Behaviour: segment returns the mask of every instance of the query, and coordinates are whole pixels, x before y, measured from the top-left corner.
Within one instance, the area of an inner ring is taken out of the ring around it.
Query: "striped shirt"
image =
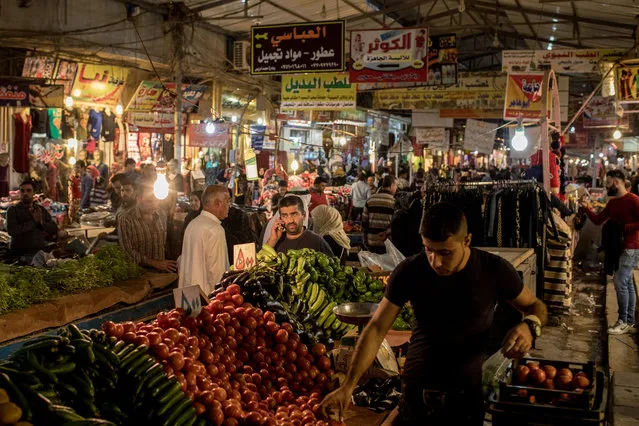
[[[394,195],[381,189],[378,193],[372,195],[367,202],[362,215],[362,227],[364,236],[364,240],[367,246],[372,247],[383,247],[385,238],[380,237],[378,234],[389,230],[391,225],[395,210],[395,200]]]
[[[149,221],[144,219],[139,206],[136,206],[122,213],[118,218],[118,226],[119,244],[131,257],[137,264],[146,265],[148,260],[164,260],[165,256],[167,229],[167,217],[165,211],[158,209],[153,214],[153,219]]]

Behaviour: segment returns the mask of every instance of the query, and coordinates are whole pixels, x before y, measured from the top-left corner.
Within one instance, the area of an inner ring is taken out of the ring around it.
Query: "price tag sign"
[[[202,309],[201,294],[199,285],[195,285],[191,286],[179,288],[173,290],[175,306],[184,310],[188,316],[197,317]]]
[[[256,261],[256,248],[254,243],[248,243],[246,244],[234,245],[234,250],[233,263],[235,270],[242,270],[247,269],[255,265]]]

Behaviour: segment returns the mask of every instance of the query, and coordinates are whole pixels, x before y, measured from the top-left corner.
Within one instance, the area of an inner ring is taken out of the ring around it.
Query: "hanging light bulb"
[[[75,151],[77,147],[77,140],[73,138],[69,138],[71,139],[68,139],[67,144],[68,148]]]
[[[154,194],[157,199],[162,200],[168,197],[169,190],[169,186],[168,182],[164,173],[158,173],[156,180],[154,184]]]
[[[120,104],[118,104],[115,109],[117,115],[122,115],[123,113],[123,106]]]
[[[515,129],[515,134],[511,141],[511,147],[516,151],[523,151],[527,148],[528,144],[528,140],[525,134],[524,128],[521,124]]]
[[[208,122],[206,125],[205,129],[207,133],[208,134],[210,135],[215,133],[215,128],[216,130],[215,123],[213,122]]]
[[[493,41],[492,43],[493,47],[497,47],[496,48],[500,46],[500,42],[499,37],[497,32],[495,32]]]
[[[231,118],[231,121],[234,123],[236,123],[238,119],[239,118],[235,115],[234,114]]]
[[[613,132],[613,137],[615,140],[619,140],[622,136],[621,130],[617,129]]]
[[[299,163],[295,159],[291,162],[291,166],[290,166],[294,173],[294,175],[299,168]]]
[[[464,0],[460,0],[458,8],[458,11],[461,13],[465,12],[466,9],[465,2]]]
[[[75,157],[70,157],[68,161],[71,166],[74,166],[76,162],[76,161]]]
[[[261,117],[257,119],[258,126],[259,125],[263,125],[264,121]]]
[[[76,97],[80,97],[81,93],[81,90],[79,89],[75,89],[73,92],[73,96]]]
[[[74,104],[74,100],[71,96],[67,96],[64,101],[65,106],[68,108],[72,108]]]

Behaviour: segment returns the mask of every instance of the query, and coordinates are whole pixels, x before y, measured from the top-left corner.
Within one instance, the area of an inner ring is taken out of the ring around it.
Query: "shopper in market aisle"
[[[140,174],[136,169],[136,162],[135,160],[131,158],[127,158],[125,162],[125,168],[124,172],[129,180],[135,180],[139,179],[140,175]]]
[[[288,187],[286,182],[282,180],[281,179],[278,183],[278,192],[272,196],[271,203],[271,210],[274,215],[276,213],[278,208],[279,202],[286,194],[288,190]]]
[[[368,200],[371,196],[371,189],[367,181],[367,177],[364,172],[360,172],[357,182],[354,183],[351,188],[352,206],[350,217],[351,220],[356,220],[360,219],[360,217]]]
[[[49,242],[53,242],[57,238],[58,227],[44,207],[34,202],[34,183],[30,180],[24,180],[20,186],[20,202],[12,206],[7,210],[6,223],[7,231],[11,237],[10,249],[14,255],[19,256],[32,255],[46,247]]]
[[[137,206],[123,213],[118,222],[119,244],[132,258],[135,262],[142,266],[168,272],[177,272],[177,262],[173,260],[166,260],[166,253],[167,221],[166,213],[158,207],[158,201],[153,192],[153,187],[146,185],[140,185],[137,189]]]
[[[201,198],[202,210],[199,216],[192,221],[186,229],[183,242],[182,252],[179,262],[180,267],[179,288],[198,284],[206,294],[210,294],[221,279],[223,274],[229,267],[229,260],[225,232],[220,222],[228,216],[231,203],[231,198],[225,186],[219,185],[211,185],[206,188]]]
[[[311,198],[309,209],[310,214],[317,206],[322,205],[328,205],[328,201],[324,192],[328,182],[327,180],[321,177],[317,177],[314,181],[313,187],[309,190]]]
[[[609,199],[603,211],[598,215],[591,210],[589,203],[585,202],[581,205],[590,220],[598,226],[608,220],[616,221],[624,227],[623,244],[623,250],[619,259],[619,267],[615,273],[613,279],[618,301],[618,320],[615,325],[608,329],[608,333],[617,335],[637,332],[637,325],[635,321],[636,291],[633,276],[634,269],[639,263],[639,196],[628,192],[625,183],[625,174],[619,170],[611,170],[606,173],[606,188]]]
[[[343,263],[346,259],[348,252],[351,248],[350,240],[345,231],[341,215],[337,209],[326,205],[316,207],[311,214],[313,221],[313,231],[323,238],[327,242],[335,256]]]
[[[124,173],[118,173],[111,177],[109,198],[111,203],[111,212],[117,212],[122,202],[122,188],[123,184],[127,178]]]
[[[362,228],[364,236],[364,242],[367,250],[376,253],[386,253],[384,242],[391,234],[391,225],[395,210],[395,194],[397,190],[397,180],[393,175],[388,175],[381,180],[380,190],[370,197],[366,204],[362,214]]]
[[[470,248],[472,235],[468,234],[468,226],[463,211],[450,203],[440,203],[431,207],[422,218],[420,233],[425,250],[419,254],[408,258],[396,268],[389,279],[384,297],[373,317],[359,337],[345,380],[340,388],[326,396],[319,409],[324,415],[336,408],[340,417],[349,404],[354,387],[376,357],[379,347],[404,304],[410,302],[415,314],[416,321],[410,341],[402,379],[402,395],[398,417],[395,424],[403,426],[424,425],[446,426],[453,425],[476,426],[484,424],[484,405],[482,387],[482,364],[489,354],[484,352],[489,338],[497,303],[509,302],[526,315],[521,322],[506,333],[502,353],[508,358],[522,357],[532,348],[535,338],[541,336],[541,327],[547,322],[547,308],[524,285],[516,270],[504,259],[484,251]]]
[[[327,242],[317,234],[307,229],[304,224],[307,216],[303,200],[299,197],[295,195],[288,195],[280,201],[278,210],[279,216],[275,221],[270,231],[270,236],[266,244],[275,249],[276,251],[285,253],[292,249],[300,249],[307,248],[321,252],[327,255],[333,256],[333,252]]]
[[[91,193],[93,186],[93,178],[88,172],[86,167],[86,163],[82,160],[78,160],[74,165],[74,169],[76,176],[80,181],[80,190],[81,194],[80,203],[80,209],[85,209],[90,207],[91,201]]]

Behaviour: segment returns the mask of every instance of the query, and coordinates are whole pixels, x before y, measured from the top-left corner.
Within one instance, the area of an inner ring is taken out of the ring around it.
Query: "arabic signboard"
[[[427,145],[427,148],[432,149],[442,149],[447,150],[449,147],[449,132],[444,128],[414,128],[415,142],[420,145]]]
[[[263,149],[266,130],[266,126],[262,125],[251,125],[250,128],[251,141],[251,145],[254,150],[261,150]]]
[[[396,110],[404,109],[416,111],[423,110],[440,110],[440,117],[466,118],[470,117],[501,118],[503,114],[504,93],[506,85],[506,75],[499,73],[460,73],[457,84],[449,87],[422,87],[399,89],[391,89],[376,91],[373,95],[373,109]]]
[[[52,79],[56,61],[53,57],[40,56],[26,56],[21,77],[30,78],[37,78]]]
[[[427,71],[428,37],[427,28],[367,30],[350,31],[350,59],[351,65],[350,76],[352,83],[389,82],[407,82],[426,81]]]
[[[73,88],[73,92],[79,91],[79,96],[74,96],[76,101],[85,102],[99,103],[116,106],[120,100],[128,72],[128,69],[116,66],[88,64],[80,63]]]
[[[449,35],[432,36],[429,38],[428,55],[428,73],[426,82],[428,86],[449,86],[457,83],[457,78],[458,54],[455,34],[447,34]]]
[[[504,115],[505,120],[521,119],[528,120],[538,120],[544,117],[546,110],[546,100],[545,91],[543,87],[544,77],[544,73],[526,73],[524,74],[509,74],[507,81]]]
[[[215,127],[212,133],[207,132],[206,127],[207,123],[202,122],[198,124],[188,124],[186,132],[187,140],[187,145],[193,147],[198,147],[221,148],[226,149],[228,144],[230,124],[228,123],[215,123]]]
[[[628,119],[627,116],[620,117],[617,113],[617,109],[615,105],[615,97],[609,97],[595,96],[590,101],[585,108],[583,114],[583,128],[602,128],[623,126],[624,122],[627,126]]]
[[[256,261],[256,252],[255,243],[247,243],[245,244],[238,244],[233,246],[234,253],[233,260],[234,270],[241,270],[248,269],[255,265]]]
[[[142,81],[138,87],[135,94],[129,102],[127,107],[127,111],[136,112],[151,112],[174,113],[175,103],[175,83],[167,83],[163,85],[162,83],[153,81]],[[183,108],[183,112],[192,112],[196,110],[198,103],[208,88],[206,85],[185,84],[182,86]]]
[[[635,65],[630,65],[621,63],[616,70],[616,77],[617,97],[620,103],[639,103],[639,64]]]
[[[7,83],[0,82],[0,106],[19,106],[24,107],[29,106],[29,84]]]
[[[287,75],[282,77],[281,110],[331,110],[352,109],[356,109],[356,88],[354,84],[350,84],[348,73],[325,73],[321,74],[307,74]]]
[[[552,69],[558,72],[565,73],[594,73],[600,71],[599,67],[602,60],[612,61],[624,57],[626,53],[621,49],[579,49],[571,50],[567,49],[563,50],[504,50],[502,53],[502,71],[511,73],[515,72],[525,72],[544,71]]]
[[[73,85],[75,80],[78,69],[78,63],[73,61],[59,60],[58,63],[55,74],[55,84],[64,85],[64,96],[71,96],[72,92]]]
[[[472,119],[467,119],[464,137],[464,148],[471,151],[476,151],[483,154],[491,154],[494,147],[497,126],[491,123]]]
[[[325,21],[304,23],[251,27],[251,74],[280,74],[305,72],[327,72],[344,70],[344,21]]]
[[[130,125],[137,126],[142,131],[153,131],[158,133],[169,132],[174,132],[174,114],[147,112],[127,112],[127,121]]]

